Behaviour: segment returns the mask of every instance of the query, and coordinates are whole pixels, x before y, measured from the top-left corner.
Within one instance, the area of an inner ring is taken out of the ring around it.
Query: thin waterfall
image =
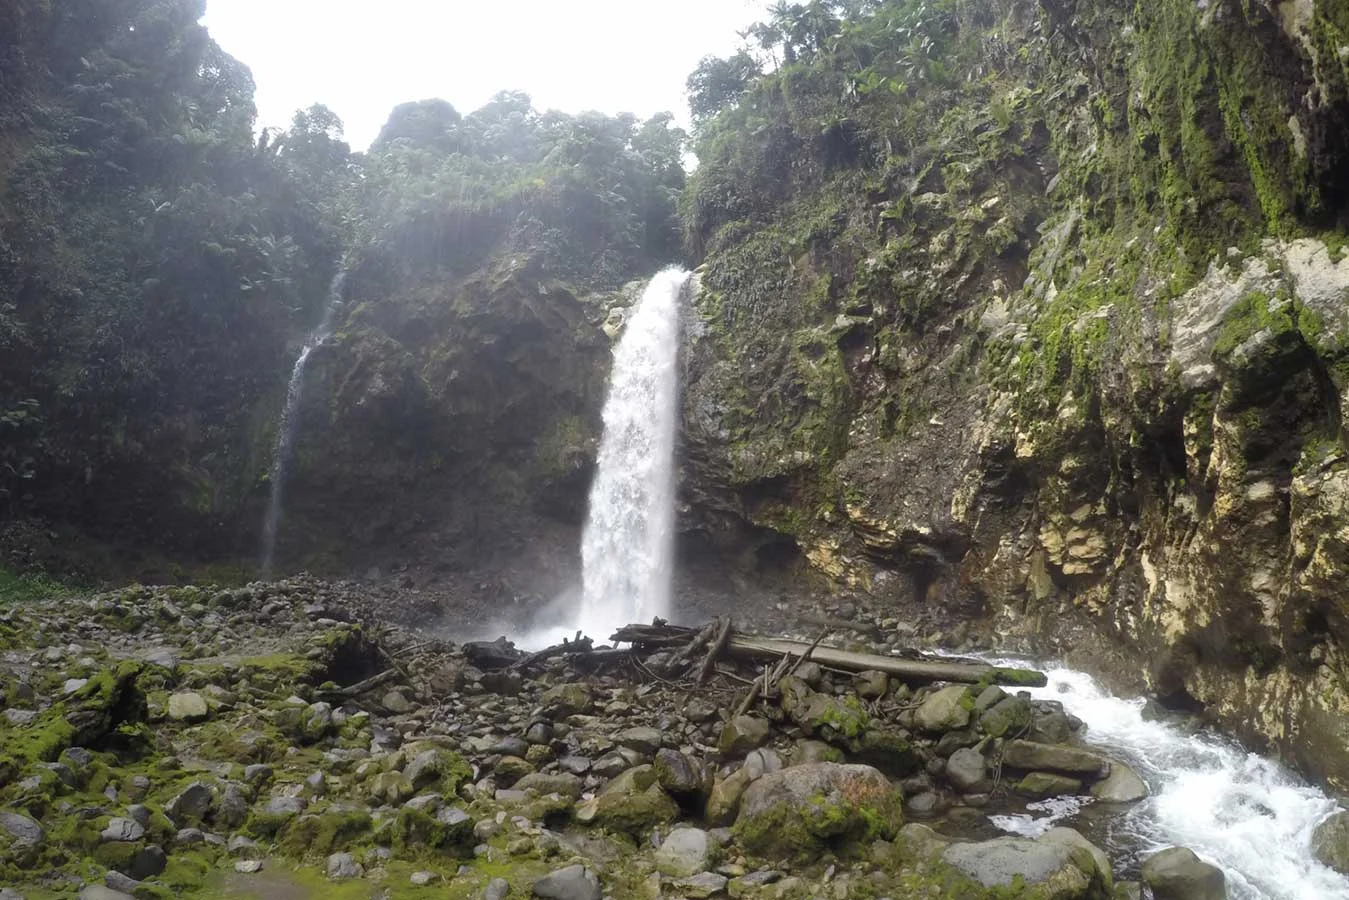
[[[261,563],[263,577],[268,577],[272,574],[277,538],[283,511],[283,495],[285,479],[292,459],[306,364],[312,352],[331,336],[334,317],[341,304],[346,273],[341,271],[332,280],[322,316],[318,325],[309,335],[293,367],[288,387],[286,400],[278,426],[277,439],[270,472],[270,496],[263,528]]]
[[[583,586],[579,614],[573,625],[598,641],[606,640],[618,626],[670,615],[675,493],[674,457],[679,391],[678,355],[680,299],[690,273],[673,267],[656,275],[644,291],[615,350],[609,390],[603,413],[604,429],[582,542]]]

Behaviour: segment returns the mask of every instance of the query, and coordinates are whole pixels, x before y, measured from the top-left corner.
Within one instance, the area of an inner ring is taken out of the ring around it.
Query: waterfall
[[[603,414],[604,429],[582,543],[583,585],[579,611],[572,626],[599,641],[606,640],[616,627],[669,615],[674,523],[674,449],[679,390],[678,379],[679,301],[690,274],[674,267],[657,274],[644,291],[615,350],[610,385]]]
[[[342,300],[345,272],[339,272],[332,281],[323,313],[318,325],[308,336],[294,364],[288,386],[286,401],[278,423],[277,438],[270,473],[270,497],[263,525],[261,563],[263,577],[271,576],[283,505],[283,492],[286,475],[292,457],[300,404],[302,397],[305,367],[312,352],[330,337],[334,318]]]

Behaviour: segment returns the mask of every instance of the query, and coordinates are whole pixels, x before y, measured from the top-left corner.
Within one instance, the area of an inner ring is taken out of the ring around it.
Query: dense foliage
[[[205,0],[13,0],[0,6],[0,516],[46,518],[163,546],[197,543],[246,547],[270,449],[269,427],[280,402],[294,343],[314,322],[338,267],[363,259],[385,274],[383,289],[396,293],[401,279],[449,268],[473,269],[506,251],[543,253],[558,276],[607,285],[635,276],[678,252],[675,199],[683,187],[683,134],[663,115],[644,123],[627,116],[539,114],[523,94],[505,94],[465,118],[441,100],[399,106],[369,154],[351,153],[336,115],[322,106],[298,112],[289,131],[254,134],[253,79],[199,25]]]

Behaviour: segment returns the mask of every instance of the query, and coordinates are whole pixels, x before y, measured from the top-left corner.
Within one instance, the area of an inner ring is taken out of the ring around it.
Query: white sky
[[[704,54],[729,55],[739,43],[737,32],[760,18],[770,0],[519,0],[240,0],[209,0],[204,23],[224,49],[250,67],[258,86],[259,125],[288,126],[294,111],[320,101],[344,119],[347,140],[359,151],[368,147],[395,104],[441,96],[465,114],[481,106],[500,90],[525,90],[538,110],[630,112],[642,117],[669,109],[688,127],[684,81]]]

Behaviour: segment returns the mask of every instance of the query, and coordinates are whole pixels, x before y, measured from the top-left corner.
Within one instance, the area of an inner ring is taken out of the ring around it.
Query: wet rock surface
[[[846,674],[808,663],[773,683],[735,717],[758,666],[710,676],[691,702],[692,675],[669,669],[659,678],[624,655],[546,655],[519,666],[524,654],[488,654],[360,613],[362,596],[339,585],[300,578],[239,589],[136,588],[58,604],[35,604],[10,617],[21,643],[2,657],[8,707],[32,716],[7,717],[0,757],[0,873],[20,887],[58,877],[83,890],[198,894],[218,871],[239,879],[317,877],[327,883],[444,885],[454,897],[815,897],[822,883],[832,898],[949,890],[974,899],[1007,887],[990,872],[1012,871],[1043,874],[1066,897],[1097,897],[1110,865],[1084,840],[997,838],[989,814],[1023,808],[1017,785],[1039,775],[1105,791],[1124,769],[1084,745],[1060,709],[997,687],[913,683],[877,673]],[[1037,744],[1032,722],[1059,722],[1065,744]],[[58,647],[61,665],[39,665]]]

